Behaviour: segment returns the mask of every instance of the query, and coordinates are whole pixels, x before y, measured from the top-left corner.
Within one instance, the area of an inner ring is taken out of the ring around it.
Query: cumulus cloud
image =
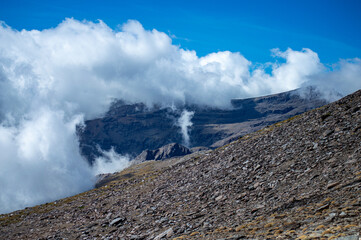
[[[359,59],[343,60],[331,69],[324,66],[315,52],[309,49],[281,51],[277,49],[273,50],[274,62],[255,65],[240,54],[226,51],[212,53],[203,57],[198,57],[195,51],[187,50],[172,44],[171,38],[167,34],[154,30],[145,30],[139,22],[132,20],[125,23],[119,31],[114,31],[101,21],[97,23],[67,19],[54,28],[42,30],[16,31],[4,23],[0,24],[0,147],[2,153],[0,157],[0,213],[62,197],[91,188],[94,183],[94,171],[79,154],[76,125],[82,124],[83,119],[89,119],[103,114],[113,99],[118,98],[133,102],[143,102],[149,104],[160,103],[166,105],[189,103],[222,107],[229,107],[231,98],[242,98],[262,95],[291,90],[302,86],[313,85],[329,93],[324,96],[329,96],[333,89],[337,89],[338,94],[344,95],[361,88],[360,73],[361,65]],[[113,162],[99,159],[99,164]],[[265,71],[270,65],[272,71]]]

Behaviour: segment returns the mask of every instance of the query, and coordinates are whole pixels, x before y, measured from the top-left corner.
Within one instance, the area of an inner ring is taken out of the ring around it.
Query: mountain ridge
[[[91,238],[148,239],[340,239],[356,239],[360,236],[361,226],[361,113],[361,90],[338,101],[272,125],[250,134],[215,150],[202,154],[189,155],[164,161],[150,161],[133,166],[113,175],[113,179],[104,186],[69,198],[0,216],[0,238],[72,238],[87,239]]]
[[[176,110],[157,106],[152,109],[141,103],[129,104],[123,101],[117,101],[110,108],[105,117],[86,121],[84,128],[79,129],[80,147],[82,154],[92,163],[96,157],[101,156],[100,148],[107,151],[113,147],[116,152],[123,155],[138,156],[144,149],[156,149],[174,142],[183,144],[183,138],[178,121],[183,110],[195,113],[191,119],[192,124],[189,128],[190,147],[203,147],[217,148],[248,133],[259,130],[263,127],[326,104],[326,101],[321,99],[318,93],[314,89],[309,88],[254,98],[240,99],[233,99],[231,103],[233,107],[229,109],[223,109],[212,107],[192,105],[180,107]]]

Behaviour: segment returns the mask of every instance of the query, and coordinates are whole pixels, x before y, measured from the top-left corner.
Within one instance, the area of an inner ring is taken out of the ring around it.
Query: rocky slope
[[[302,98],[299,91],[294,91],[256,98],[232,100],[232,108],[228,109],[221,109],[202,106],[183,106],[175,110],[171,108],[167,108],[156,106],[150,109],[143,104],[127,104],[122,101],[115,102],[108,112],[105,117],[87,121],[85,129],[79,129],[80,141],[80,147],[83,155],[87,157],[90,162],[93,162],[95,157],[100,155],[98,145],[104,150],[109,150],[112,146],[117,153],[135,156],[139,155],[144,149],[156,149],[173,142],[182,143],[182,135],[179,126],[177,122],[183,109],[195,112],[191,120],[193,125],[190,129],[190,147],[201,146],[214,148],[219,147],[246,134],[253,132],[273,123],[283,120],[306,111],[326,104],[325,100],[321,100],[315,91],[311,89],[307,89]]]
[[[108,185],[69,198],[0,216],[0,239],[150,239],[359,239],[361,227],[361,90],[336,102],[273,125],[245,136],[225,146],[203,154],[198,153],[164,161],[151,161],[136,165],[114,175]]]

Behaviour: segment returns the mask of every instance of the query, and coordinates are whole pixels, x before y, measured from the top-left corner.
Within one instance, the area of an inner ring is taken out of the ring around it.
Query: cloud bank
[[[71,195],[91,188],[95,180],[94,174],[100,172],[87,165],[79,153],[76,126],[83,123],[84,119],[89,119],[103,114],[114,97],[134,102],[143,102],[148,104],[159,103],[166,105],[190,103],[228,108],[231,98],[245,98],[290,90],[303,86],[314,85],[323,90],[324,96],[332,99],[352,92],[360,88],[361,59],[343,60],[330,67],[324,66],[316,53],[309,49],[281,51],[277,49],[272,51],[275,61],[271,63],[254,64],[240,54],[226,51],[212,53],[203,57],[198,57],[195,51],[187,50],[172,44],[171,38],[167,34],[154,30],[145,30],[139,22],[132,20],[124,24],[119,31],[114,31],[101,21],[97,23],[67,19],[56,27],[51,29],[26,31],[16,31],[4,23],[0,23],[0,152],[0,212],[6,212]],[[98,165],[109,171],[109,162],[125,163],[123,158],[109,152],[105,160],[99,159]]]

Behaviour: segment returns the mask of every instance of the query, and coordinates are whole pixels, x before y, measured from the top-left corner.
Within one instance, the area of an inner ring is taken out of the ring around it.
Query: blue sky
[[[292,0],[282,1],[278,0],[268,1],[261,0],[237,1],[228,0],[218,1],[211,0],[203,1],[178,0],[170,1],[146,1],[142,0],[122,1],[105,0],[101,1],[88,0],[84,1],[71,1],[67,0],[57,1],[1,0],[0,20],[15,29],[44,29],[56,26],[67,17],[72,17],[78,20],[85,20],[95,21],[100,18],[109,26],[115,30],[129,19],[135,19],[141,22],[146,29],[156,29],[173,36],[173,43],[177,44],[186,49],[195,50],[200,57],[212,52],[227,50],[240,53],[253,62],[265,62],[271,60],[270,48],[279,48],[283,51],[289,47],[295,50],[309,48],[318,53],[321,61],[325,63],[334,63],[341,59],[361,57],[361,0],[326,0],[300,1]]]

